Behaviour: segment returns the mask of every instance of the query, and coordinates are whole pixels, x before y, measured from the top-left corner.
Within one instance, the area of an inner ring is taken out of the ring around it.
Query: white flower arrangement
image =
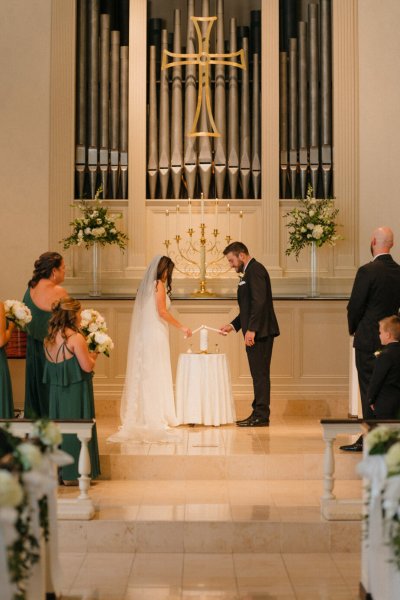
[[[380,425],[369,432],[365,438],[368,455],[358,466],[359,473],[370,480],[371,488],[379,492],[384,527],[393,556],[393,561],[400,571],[400,451],[400,430],[391,428],[384,425]],[[368,524],[370,516],[368,512],[367,517]],[[368,505],[372,502],[370,497]]]
[[[24,494],[22,487],[17,477],[8,471],[4,469],[0,469],[0,508],[14,508],[18,506],[22,503]]]
[[[89,334],[87,338],[88,347],[91,352],[101,353],[109,357],[111,351],[114,347],[114,343],[108,334],[101,331],[97,331]]]
[[[42,461],[42,454],[39,448],[35,445],[31,443],[27,442],[23,442],[17,446],[17,448],[15,451],[22,466],[24,471],[28,471],[34,469],[40,468]]]
[[[0,458],[5,460],[0,460],[0,509],[4,515],[4,511],[13,511],[16,517],[12,519],[13,534],[7,542],[5,549],[7,558],[7,566],[9,579],[15,587],[14,597],[22,600],[26,598],[27,587],[34,565],[39,561],[41,539],[48,541],[51,534],[49,518],[48,493],[53,489],[53,483],[48,476],[49,453],[56,464],[62,464],[55,459],[59,451],[56,447],[60,441],[61,435],[58,425],[46,420],[35,421],[29,441],[13,435],[7,427],[3,428],[0,438]],[[32,495],[32,486],[36,489]]]
[[[95,331],[100,331],[107,332],[107,327],[106,322],[103,316],[97,311],[93,309],[86,309],[81,312],[81,322],[80,327],[82,331],[86,336]]]
[[[81,330],[86,339],[90,351],[104,354],[109,357],[111,351],[114,347],[113,341],[107,333],[107,326],[104,317],[97,311],[93,309],[84,309],[81,314]]]
[[[17,300],[6,300],[4,303],[5,309],[5,313],[6,319],[14,323],[20,330],[25,331],[28,325],[31,321],[32,317],[30,309],[22,302]]]
[[[103,245],[116,244],[123,250],[125,249],[128,239],[127,235],[116,228],[115,220],[122,218],[122,214],[118,213],[110,216],[108,207],[104,206],[99,198],[103,188],[100,186],[95,195],[94,201],[82,201],[76,207],[81,211],[82,216],[74,219],[70,224],[72,228],[72,234],[60,241],[62,242],[65,250],[74,245],[80,246],[84,245],[87,249],[97,243]],[[71,205],[75,208],[77,205]]]
[[[385,460],[388,471],[388,476],[400,475],[400,441],[393,444],[389,449],[385,455]]]
[[[34,425],[29,437],[32,439],[38,438],[45,447],[49,447],[53,449],[60,445],[62,441],[62,435],[59,427],[56,423],[49,421],[37,421]]]
[[[373,455],[376,454],[381,454],[385,444],[393,437],[393,430],[386,426],[382,425],[371,430],[365,437],[365,441],[369,454]],[[395,435],[395,439],[397,439],[397,435]]]
[[[289,229],[289,245],[286,251],[287,256],[294,253],[297,261],[302,249],[306,246],[314,243],[319,247],[326,243],[334,246],[341,237],[337,233],[337,226],[335,222],[339,209],[335,208],[333,200],[329,199],[315,199],[313,196],[313,189],[309,184],[306,198],[298,200],[301,208],[295,208],[285,214],[285,217],[290,218],[286,225]]]

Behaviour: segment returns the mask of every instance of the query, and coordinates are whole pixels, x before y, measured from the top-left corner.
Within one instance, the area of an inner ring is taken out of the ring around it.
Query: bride
[[[180,323],[169,313],[172,273],[175,265],[169,257],[157,255],[151,262],[139,287],[136,298],[130,333],[125,384],[121,401],[121,425],[118,432],[107,439],[116,442],[132,440],[145,441],[162,441],[167,429],[179,425],[175,410],[170,359],[169,334],[169,324],[177,327],[189,338],[192,334],[191,330]]]

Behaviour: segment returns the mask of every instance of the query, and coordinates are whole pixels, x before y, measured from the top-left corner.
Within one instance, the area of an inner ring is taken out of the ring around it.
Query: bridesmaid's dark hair
[[[41,279],[49,279],[51,275],[54,268],[58,269],[61,265],[63,258],[59,253],[55,252],[46,252],[41,254],[34,264],[34,269],[32,277],[28,283],[28,288],[34,288]]]
[[[65,331],[66,329],[70,329],[78,333],[80,330],[79,325],[75,323],[77,314],[81,308],[81,303],[72,297],[66,296],[56,301],[52,306],[52,315],[49,321],[48,334],[45,340],[46,345],[54,343],[58,332],[60,332],[62,337],[66,340],[67,338]]]
[[[170,295],[171,293],[172,274],[175,266],[174,262],[170,258],[166,256],[162,256],[159,262],[157,267],[157,271],[156,280],[162,280],[163,276],[166,272],[167,277],[166,278],[166,282],[167,294]]]

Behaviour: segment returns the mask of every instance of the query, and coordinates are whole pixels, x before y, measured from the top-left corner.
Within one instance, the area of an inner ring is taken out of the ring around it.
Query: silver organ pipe
[[[76,198],[94,197],[101,183],[103,191],[103,198],[127,197],[128,110],[129,60],[128,34],[129,30],[129,0],[103,0],[78,0],[77,8],[76,115]],[[120,33],[124,31],[122,42]]]
[[[175,67],[176,57],[168,56],[159,75],[158,90],[154,91],[154,51],[157,52],[156,63],[161,64],[163,60],[162,50],[166,47],[167,32],[163,33],[163,45],[158,52],[154,31],[166,22],[151,14],[149,30],[150,45],[156,48],[149,53],[148,124],[148,150],[147,173],[149,195],[151,199],[193,197],[201,192],[205,198],[215,196],[219,198],[258,198],[261,191],[261,108],[260,92],[261,50],[261,11],[250,11],[251,25],[238,28],[236,18],[230,19],[228,41],[224,34],[224,0],[215,0],[216,18],[210,38],[210,53],[224,54],[242,49],[245,54],[246,70],[242,70],[230,65],[219,64],[210,66],[208,100],[212,116],[207,112],[205,85],[201,88],[202,102],[198,110],[198,88],[199,68],[197,64],[186,64],[187,59],[181,58],[183,65]],[[187,0],[186,48],[182,52],[191,55],[198,53],[198,42],[196,30],[191,18],[195,15],[195,0]],[[174,11],[174,30],[172,54],[181,54],[180,27],[180,12]],[[197,125],[195,131],[212,131],[212,117],[219,135],[213,137],[206,135],[192,136],[195,117]],[[197,5],[203,18],[210,15],[210,0],[198,0]],[[157,96],[158,139],[155,138],[154,102]],[[198,24],[204,41],[209,23],[203,22]],[[168,152],[166,138],[170,138],[170,156]],[[167,109],[169,96],[171,100],[171,110]],[[239,62],[239,58],[235,57],[227,60]],[[165,68],[166,62],[171,69]]]
[[[333,159],[332,154],[332,47],[331,0],[301,0],[296,4],[295,0],[280,0],[281,23],[280,80],[280,152],[281,194],[283,198],[306,197],[307,183],[311,183],[315,197],[329,197],[332,192]],[[290,186],[287,186],[286,168],[287,160],[290,166]],[[297,96],[296,107],[291,99]],[[297,76],[295,72],[295,61],[297,61]],[[297,172],[299,177],[297,186]]]

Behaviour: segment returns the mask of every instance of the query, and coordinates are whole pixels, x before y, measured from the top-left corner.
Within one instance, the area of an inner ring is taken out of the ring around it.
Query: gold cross
[[[199,50],[198,53],[188,54],[174,53],[164,49],[161,69],[164,70],[171,67],[181,66],[193,64],[199,66],[199,83],[197,104],[195,116],[191,130],[187,135],[190,137],[200,137],[204,136],[215,137],[220,137],[221,135],[218,131],[212,113],[210,94],[210,65],[220,64],[226,66],[232,66],[245,70],[246,66],[244,50],[225,54],[209,53],[210,35],[213,26],[218,17],[191,17],[197,33]],[[212,132],[206,131],[196,131],[201,111],[202,105],[203,91],[205,92],[205,96],[207,115],[211,125]],[[200,29],[199,22],[209,22],[204,38]],[[184,60],[168,62],[168,55],[172,58],[180,58]],[[236,57],[240,57],[240,62],[225,59],[232,59]]]

